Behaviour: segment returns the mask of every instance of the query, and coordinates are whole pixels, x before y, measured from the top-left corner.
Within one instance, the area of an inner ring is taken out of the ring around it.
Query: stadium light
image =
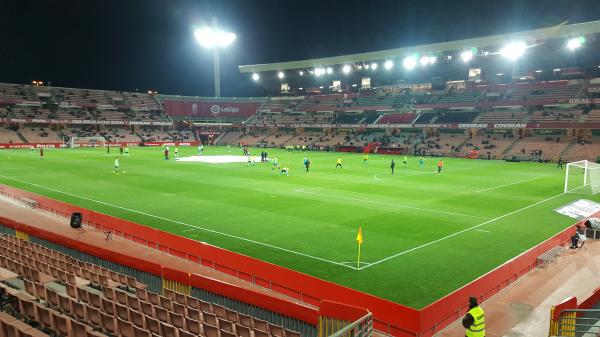
[[[567,48],[571,50],[574,50],[579,48],[582,47],[586,40],[585,37],[581,36],[580,37],[569,39],[567,43]]]
[[[422,56],[419,60],[420,65],[423,66],[427,66],[427,65],[435,63],[435,57],[426,56]]]
[[[198,43],[205,48],[213,49],[214,80],[215,92],[215,97],[221,97],[220,82],[220,64],[219,49],[226,47],[235,41],[236,37],[235,33],[222,31],[218,27],[218,22],[216,17],[213,17],[212,27],[206,27],[194,30],[194,35]]]
[[[279,79],[283,79],[285,76],[284,72],[280,71],[277,75]]]
[[[345,74],[349,74],[351,72],[351,68],[350,65],[344,65],[342,68],[342,72]]]
[[[357,84],[352,84],[352,87],[357,87]]]
[[[301,69],[299,72],[300,77],[301,76],[305,75],[304,74],[304,73]]]
[[[473,58],[474,54],[472,50],[466,50],[462,52],[461,52],[460,56],[463,62],[466,63],[467,63]]]
[[[333,68],[331,67],[327,67],[326,71],[328,75],[329,74],[332,74],[333,72]]]
[[[522,41],[517,41],[519,42],[512,42],[503,47],[500,51],[500,54],[504,56],[510,60],[515,60],[519,58],[524,55],[526,48],[527,50],[527,45],[526,43]]]
[[[387,60],[386,62],[385,60],[384,67],[385,69],[390,70],[394,65],[393,61],[389,60]]]
[[[403,59],[403,65],[407,70],[411,70],[414,69],[417,64],[417,60],[415,56],[408,56]]]
[[[542,70],[535,70],[536,73],[541,73],[544,71]]]
[[[369,64],[365,64],[364,68],[367,70],[371,67],[370,66]]]
[[[254,81],[258,81],[260,78],[259,74],[255,73],[252,74],[252,78]]]
[[[314,71],[315,76],[320,76],[324,74],[325,73],[325,69],[323,68],[317,67],[319,68],[315,68]]]
[[[370,64],[370,66],[372,70],[377,70],[378,66],[378,63],[374,62]]]

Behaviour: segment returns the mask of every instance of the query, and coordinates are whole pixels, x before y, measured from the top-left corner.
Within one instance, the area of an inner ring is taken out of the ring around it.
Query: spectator
[[[571,238],[571,243],[570,249],[581,248],[586,239],[586,229],[585,225],[577,225],[576,228],[576,233]],[[581,241],[582,245],[578,247],[578,245]]]

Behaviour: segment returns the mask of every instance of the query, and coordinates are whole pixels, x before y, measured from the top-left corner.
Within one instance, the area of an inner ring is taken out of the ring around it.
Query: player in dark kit
[[[391,170],[391,173],[394,174],[395,164],[394,158],[393,160],[392,158],[390,166]]]
[[[169,158],[169,152],[168,148],[165,148],[164,152],[164,156],[165,160],[168,160]]]
[[[44,155],[44,151],[42,147],[40,147],[40,160],[43,160]]]

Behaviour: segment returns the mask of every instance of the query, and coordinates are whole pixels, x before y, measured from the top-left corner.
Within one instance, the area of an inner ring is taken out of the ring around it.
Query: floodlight
[[[538,73],[542,73],[544,71],[542,70],[537,70],[534,72]]]
[[[277,73],[279,74],[277,75],[279,79],[283,79],[285,76],[284,72],[281,71]]]
[[[301,87],[299,88],[297,89],[299,90],[303,90],[303,88]]]
[[[234,33],[217,30],[216,31],[209,27],[206,27],[195,30],[194,35],[196,39],[202,46],[206,48],[221,47],[225,47],[229,45],[236,39],[236,35]]]
[[[368,70],[370,67],[370,66],[371,65],[367,64],[363,67]]]
[[[461,52],[460,56],[463,62],[467,63],[472,59],[474,55],[473,51],[469,50],[468,50]]]
[[[580,37],[569,39],[567,43],[567,48],[571,50],[574,50],[579,48],[582,47],[585,42],[585,37],[581,36]]]
[[[437,61],[437,57],[435,56],[430,56],[429,59],[429,63],[431,64],[435,64]]]
[[[299,72],[300,77],[301,76],[305,75],[304,74],[304,73],[301,69]]]
[[[325,88],[323,86],[319,86],[320,90],[321,89]]]
[[[428,56],[422,56],[419,60],[420,65],[422,66],[426,66],[430,64],[430,57]],[[405,60],[406,62],[406,59]]]
[[[417,60],[415,56],[408,56],[403,59],[403,66],[408,70],[412,70],[417,64]]]
[[[393,61],[389,60],[387,60],[386,62],[385,60],[384,67],[385,69],[390,70],[394,65]]]
[[[326,70],[327,74],[332,74],[333,72],[333,68],[329,67],[328,66]]]
[[[357,87],[357,84],[352,84],[352,87]]]
[[[501,73],[497,73],[496,76],[502,76],[505,74]]]
[[[315,68],[314,71],[315,76],[320,76],[324,74],[326,69],[318,67],[320,68]]]
[[[260,78],[259,74],[255,73],[252,74],[252,78],[254,81],[258,81]]]
[[[342,68],[342,72],[345,74],[347,74],[351,72],[351,67],[348,65],[344,65]]]
[[[519,58],[524,54],[526,49],[527,49],[527,45],[525,42],[521,41],[516,41],[518,42],[512,42],[503,47],[500,51],[501,54],[511,60],[515,60]]]
[[[370,66],[372,70],[376,70],[378,68],[378,64],[376,62],[372,62]]]

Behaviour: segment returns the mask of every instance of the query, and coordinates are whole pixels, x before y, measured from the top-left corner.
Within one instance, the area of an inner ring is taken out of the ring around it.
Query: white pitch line
[[[52,188],[2,175],[0,177],[48,190],[67,195],[81,199],[116,208],[158,219],[205,231],[208,232],[225,236],[263,246],[310,258],[324,262],[356,270],[356,268],[346,265],[342,263],[333,261],[299,252],[257,241],[233,235],[202,227],[185,223],[177,220],[170,219],[140,211],[116,205],[93,199],[81,196]]]
[[[489,218],[471,215],[440,210],[430,209],[413,206],[410,206],[377,201],[373,200],[364,199],[348,197],[343,196],[311,192],[303,190],[297,189],[293,191],[303,193],[316,195],[327,196],[337,199],[344,199],[354,201],[360,201],[358,202],[377,204],[395,207],[399,208],[412,209],[435,213],[440,213],[450,215],[482,219],[489,219]]]
[[[490,231],[479,229],[477,229],[477,231],[487,233],[492,233]]]
[[[500,188],[508,186],[515,185],[526,182],[538,179],[545,177],[546,176],[538,176],[540,177],[536,177],[523,180],[512,183],[501,185],[486,189],[475,191],[475,193],[479,193],[489,191]]]
[[[429,246],[453,237],[488,224],[530,208],[547,201],[551,200],[564,194],[565,193],[561,193],[556,195],[537,202],[533,204],[527,206],[505,214],[476,225],[467,228],[462,230],[443,237],[429,242],[413,248],[395,254],[374,262],[369,265],[360,269],[362,270],[392,259]]]

